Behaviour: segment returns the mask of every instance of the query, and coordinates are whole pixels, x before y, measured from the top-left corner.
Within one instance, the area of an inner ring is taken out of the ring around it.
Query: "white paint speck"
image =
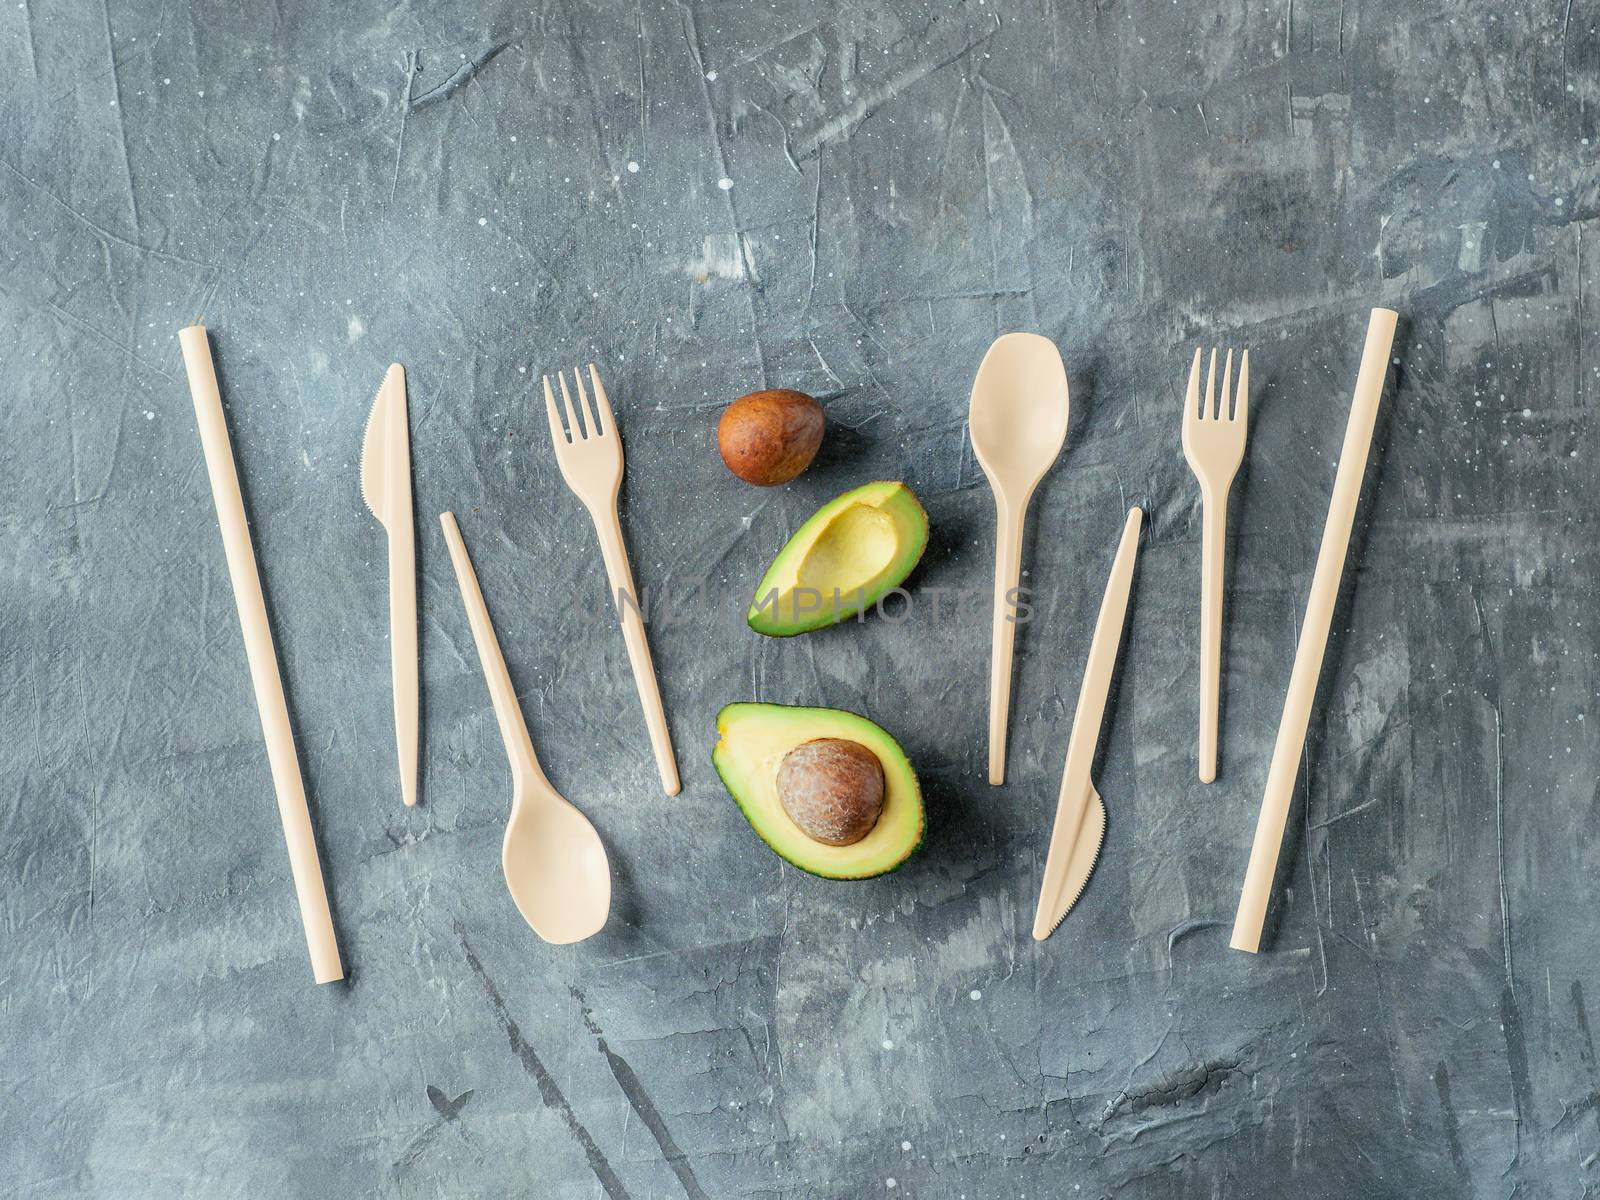
[[[973,1001],[978,1001],[982,999],[982,992],[978,989],[972,989],[969,994],[969,998]]]
[[[639,172],[640,166],[638,162],[630,160],[627,164],[627,169],[629,173],[635,174]]]
[[[901,1150],[904,1152],[910,1152],[912,1145],[908,1140],[901,1142]]]
[[[744,260],[736,234],[710,234],[703,239],[702,251],[699,257],[685,264],[685,271],[691,277],[701,282],[714,278],[737,280],[744,278]]]
[[[892,1051],[894,1048],[894,1042],[889,1039],[884,1039],[881,1044],[884,1051]]]
[[[713,70],[706,73],[706,80],[714,82],[717,78],[717,72]]]
[[[480,227],[487,226],[487,217],[480,216],[477,223]]]
[[[724,177],[718,180],[717,185],[721,190],[728,191],[733,187],[733,181],[729,177]]]
[[[146,410],[143,415],[147,421],[153,421],[156,415],[154,411]]]
[[[281,140],[281,134],[278,132],[274,132],[272,135],[272,141],[277,142]]]
[[[897,1180],[893,1177],[888,1177],[885,1182],[886,1188],[893,1191],[897,1186]]]

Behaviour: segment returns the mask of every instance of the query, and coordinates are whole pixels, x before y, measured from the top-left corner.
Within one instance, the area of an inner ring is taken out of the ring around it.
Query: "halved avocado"
[[[746,620],[752,629],[772,637],[792,636],[834,624],[870,607],[907,577],[918,562],[928,541],[928,515],[910,489],[901,482],[872,482],[845,493],[820,508],[785,544],[761,579]]]
[[[894,871],[922,844],[924,813],[919,785],[908,758],[892,736],[868,719],[842,710],[757,703],[733,703],[722,708],[717,717],[719,739],[711,756],[722,780],[757,834],[783,859],[812,874],[831,879],[862,879]],[[885,786],[882,812],[875,826],[861,840],[842,847],[815,841],[799,829],[780,803],[777,788],[778,767],[789,752],[805,742],[826,738],[850,740],[870,750],[882,764]]]

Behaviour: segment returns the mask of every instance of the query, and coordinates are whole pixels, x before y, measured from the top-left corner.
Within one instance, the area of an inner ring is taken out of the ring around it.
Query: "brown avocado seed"
[[[730,471],[744,481],[761,486],[779,485],[796,477],[809,466],[822,442],[825,422],[822,407],[807,394],[789,389],[772,389],[747,394],[730,404],[719,419],[717,434],[719,453]]]
[[[778,801],[801,831],[817,842],[834,846],[850,845],[866,837],[878,821],[884,807],[885,779],[881,761],[867,747],[846,739],[826,738],[807,741],[789,752],[780,763],[777,780]]]

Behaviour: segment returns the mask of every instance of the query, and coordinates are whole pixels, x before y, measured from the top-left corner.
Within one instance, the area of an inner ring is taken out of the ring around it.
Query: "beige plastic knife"
[[[1130,509],[1098,614],[1070,736],[1058,804],[1033,930],[1033,938],[1043,941],[1058,927],[1081,893],[1096,862],[1105,831],[1107,811],[1089,775],[1101,731],[1130,596],[1143,513],[1136,507]]]
[[[406,806],[416,805],[418,746],[418,662],[416,552],[408,413],[404,367],[397,363],[390,366],[374,400],[363,440],[361,462],[361,486],[364,502],[388,533],[391,651],[396,738],[402,798]]]

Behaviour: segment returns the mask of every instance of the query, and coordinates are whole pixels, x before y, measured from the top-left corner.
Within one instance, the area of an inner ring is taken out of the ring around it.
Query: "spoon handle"
[[[1026,505],[1013,507],[996,492],[996,561],[993,611],[989,727],[989,754],[988,775],[991,786],[1004,783],[1009,707],[1015,634],[1020,608],[1019,587],[1022,537]]]
[[[513,775],[527,771],[533,780],[545,781],[536,758],[529,733],[473,567],[453,513],[445,511],[440,518],[478,654]]]

